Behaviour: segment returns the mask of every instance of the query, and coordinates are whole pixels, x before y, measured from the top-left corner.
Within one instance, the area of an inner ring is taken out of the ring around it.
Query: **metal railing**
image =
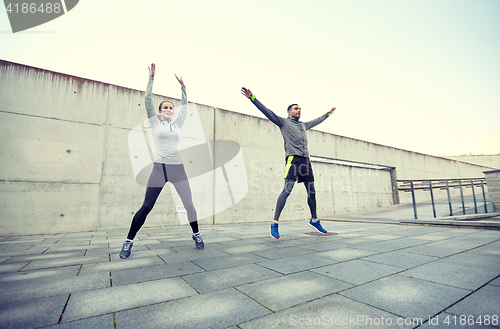
[[[474,204],[474,208],[476,215],[478,212],[478,208],[475,191],[474,187],[481,187],[484,205],[484,210],[486,214],[488,211],[484,186],[487,184],[485,178],[465,178],[463,179],[433,180],[398,180],[399,185],[397,190],[407,192],[411,192],[414,212],[414,218],[417,219],[417,212],[415,196],[415,190],[419,190],[430,191],[431,200],[434,218],[437,218],[436,213],[433,189],[438,189],[442,190],[446,189],[447,193],[450,216],[453,216],[453,211],[450,193],[450,188],[460,188],[460,192],[463,214],[466,214],[463,189],[466,188],[471,188]]]

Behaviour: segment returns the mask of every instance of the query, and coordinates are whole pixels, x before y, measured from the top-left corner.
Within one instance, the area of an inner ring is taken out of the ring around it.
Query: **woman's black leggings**
[[[145,198],[141,208],[138,210],[134,216],[127,238],[131,240],[135,238],[135,236],[144,223],[148,214],[152,210],[155,203],[166,182],[170,181],[174,186],[183,203],[185,210],[186,208],[188,220],[192,229],[193,233],[198,233],[197,213],[193,204],[191,192],[189,184],[183,165],[167,165],[159,163],[154,163],[154,166],[150,176],[146,190]]]

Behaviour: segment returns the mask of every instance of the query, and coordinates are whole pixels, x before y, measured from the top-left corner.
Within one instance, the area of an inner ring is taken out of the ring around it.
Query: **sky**
[[[189,101],[256,116],[264,117],[240,92],[242,86],[249,88],[263,104],[283,117],[289,104],[298,103],[302,109],[302,121],[312,120],[336,106],[333,116],[315,128],[321,131],[418,152],[436,155],[459,155],[487,149],[489,153],[500,153],[500,46],[500,1],[496,0],[231,0],[133,0],[81,0],[73,9],[57,19],[25,31],[12,33],[6,11],[0,10],[0,59],[145,91],[148,77],[148,65],[154,61],[156,68],[154,93],[180,98],[180,87],[173,74],[181,75],[186,84]],[[482,147],[475,147],[471,140],[480,142]]]

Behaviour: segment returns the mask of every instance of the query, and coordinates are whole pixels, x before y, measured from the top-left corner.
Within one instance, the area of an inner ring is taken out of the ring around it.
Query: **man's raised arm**
[[[270,110],[261,103],[256,98],[250,90],[244,87],[242,87],[241,91],[244,96],[250,99],[255,106],[271,121],[275,124],[280,127],[283,125],[284,118],[277,116],[274,112]]]
[[[334,112],[336,108],[334,107],[332,107],[332,109],[330,111],[319,117],[310,121],[304,123],[306,130],[308,130],[323,122],[325,120]]]

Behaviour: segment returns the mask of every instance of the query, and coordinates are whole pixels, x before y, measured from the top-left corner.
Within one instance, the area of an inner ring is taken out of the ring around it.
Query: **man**
[[[272,237],[276,239],[280,238],[278,227],[279,217],[283,209],[296,181],[305,185],[308,196],[308,204],[311,214],[309,225],[316,229],[320,233],[326,234],[327,232],[321,225],[316,213],[316,203],[314,183],[314,177],[310,160],[307,141],[306,131],[314,127],[322,122],[331,115],[336,108],[334,106],[331,110],[320,117],[308,122],[300,122],[301,108],[296,104],[290,105],[287,110],[288,114],[287,118],[278,116],[259,102],[249,89],[243,87],[241,91],[243,95],[250,99],[255,106],[271,121],[279,127],[284,140],[284,146],[286,155],[285,176],[285,181],[283,190],[278,198],[273,222],[270,228]]]

